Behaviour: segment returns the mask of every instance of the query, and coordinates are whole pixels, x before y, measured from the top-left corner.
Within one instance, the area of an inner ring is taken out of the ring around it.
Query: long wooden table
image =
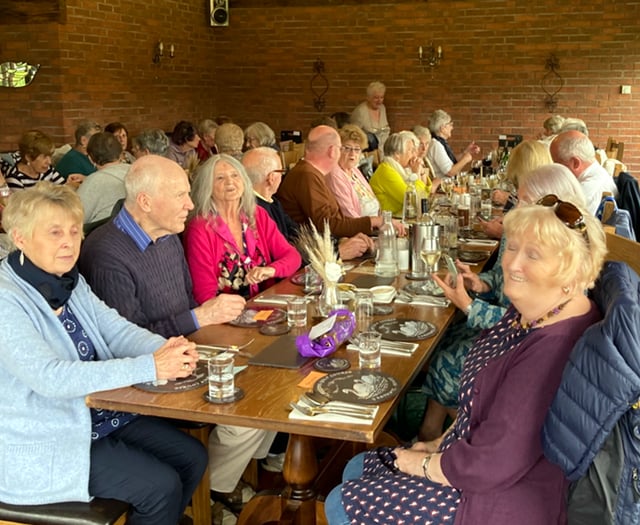
[[[361,443],[374,443],[392,414],[402,394],[381,404],[375,419],[371,425],[354,425],[290,419],[288,405],[308,389],[298,385],[313,368],[308,364],[296,370],[257,366],[252,365],[236,376],[236,385],[245,390],[244,398],[231,404],[217,405],[206,402],[203,397],[207,387],[179,393],[153,393],[130,387],[95,393],[87,397],[87,404],[91,407],[134,412],[147,415],[209,423],[244,426],[288,433],[290,437],[285,460],[283,476],[289,487],[281,494],[254,497],[245,507],[238,521],[239,525],[274,522],[307,525],[324,522],[323,506],[316,501],[314,483],[319,470],[312,438],[317,437]],[[432,322],[439,329],[433,337],[420,342],[419,347],[412,356],[382,356],[381,371],[396,378],[404,391],[427,362],[433,348],[451,321],[456,310],[453,306],[443,308],[405,304],[394,304],[393,313],[382,317],[416,319]],[[202,328],[189,337],[195,342],[222,345],[240,345],[255,337],[254,342],[244,350],[254,355],[273,342],[273,337],[261,335],[256,328],[241,328],[228,325],[215,325]],[[301,288],[286,279],[263,294],[303,293]],[[347,351],[343,345],[334,356],[348,358],[353,370],[359,366],[357,352]],[[398,287],[404,286],[407,281],[401,276],[393,283]],[[357,269],[348,275],[347,282],[358,276]],[[246,358],[237,357],[237,365],[246,364]],[[371,273],[372,267],[359,270]]]

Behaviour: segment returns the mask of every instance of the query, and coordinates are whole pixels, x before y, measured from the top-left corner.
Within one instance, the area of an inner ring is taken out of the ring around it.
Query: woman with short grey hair
[[[480,153],[480,148],[472,141],[465,149],[460,160],[457,159],[447,141],[451,136],[453,128],[453,121],[448,113],[443,110],[439,109],[433,112],[429,120],[429,128],[432,134],[432,139],[430,143],[427,155],[435,171],[434,176],[439,178],[444,177],[452,177],[456,175],[466,167],[473,159],[473,157]]]
[[[150,129],[142,132],[132,139],[132,151],[135,157],[139,158],[145,155],[154,154],[154,155],[165,156],[169,147],[169,139],[164,131],[159,129]]]

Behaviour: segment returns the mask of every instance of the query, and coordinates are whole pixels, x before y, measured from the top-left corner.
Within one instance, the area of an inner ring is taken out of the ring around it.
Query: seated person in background
[[[324,231],[325,220],[328,222],[332,235],[339,237],[351,237],[359,233],[369,235],[382,224],[382,217],[346,217],[342,212],[335,198],[326,183],[326,177],[338,164],[341,149],[341,141],[338,132],[330,127],[322,125],[312,129],[309,133],[305,146],[305,155],[285,177],[278,192],[278,197],[288,215],[300,225],[307,224],[310,219],[319,231]],[[404,227],[398,220],[393,223],[400,235],[404,235]]]
[[[137,160],[142,156],[151,154],[153,155],[166,156],[170,142],[165,132],[159,129],[150,129],[142,132],[132,139],[132,151]]]
[[[477,274],[466,265],[457,260],[456,264],[459,273],[455,288],[436,277],[438,283],[444,291],[446,297],[466,315],[466,321],[454,322],[447,330],[434,351],[422,389],[428,398],[427,407],[418,438],[423,441],[429,441],[441,435],[446,415],[454,419],[459,397],[459,384],[465,358],[475,339],[482,329],[491,328],[504,314],[510,302],[503,292],[504,279],[501,264],[506,246],[503,238],[497,260],[491,270]],[[531,204],[548,194],[555,194],[562,200],[568,200],[584,208],[584,200],[579,184],[567,169],[557,164],[547,164],[523,173],[520,178],[522,182],[518,192],[524,204]],[[474,294],[473,300],[467,290]]]
[[[360,127],[348,123],[338,131],[341,139],[341,152],[338,164],[326,177],[327,185],[334,195],[343,214],[347,217],[378,216],[380,211],[380,205],[371,187],[358,168],[362,152],[367,146],[367,137]]]
[[[185,121],[180,121],[175,126],[171,135],[169,148],[167,152],[166,157],[178,163],[181,167],[189,172],[197,166],[198,162],[198,157],[196,151],[197,146],[200,142],[200,138],[195,127],[191,122]]]
[[[436,190],[439,183],[439,179],[435,179],[434,170],[427,155],[432,136],[428,128],[420,125],[416,125],[411,130],[416,136],[419,142],[416,156],[422,160],[422,166],[420,166],[419,180],[423,181],[425,185],[427,195],[429,195]]]
[[[366,91],[366,100],[357,106],[351,114],[350,122],[360,127],[366,132],[374,135],[377,142],[380,159],[382,159],[384,151],[384,145],[390,133],[390,127],[387,119],[386,108],[384,104],[384,99],[386,91],[385,85],[377,80],[369,84]]]
[[[201,139],[196,149],[197,154],[200,162],[203,162],[213,155],[217,153],[215,145],[215,136],[218,125],[214,120],[206,119],[199,123],[198,128],[198,133]]]
[[[560,131],[565,120],[565,118],[560,115],[554,115],[547,118],[543,123],[543,131],[538,138],[542,142],[548,146],[555,137]]]
[[[428,196],[424,182],[418,178],[422,168],[422,160],[416,156],[419,142],[415,134],[409,131],[401,131],[390,136],[385,143],[385,157],[372,176],[370,183],[382,210],[391,211],[394,216],[402,216],[404,197],[410,177],[414,177],[414,182],[419,199],[423,196]]]
[[[252,185],[242,164],[229,155],[221,154],[213,157],[199,167],[193,183],[192,196],[195,207],[184,235],[185,252],[194,286],[194,298],[201,303],[222,293],[236,293],[247,299],[272,285],[275,278],[287,278],[300,268],[301,258],[298,252],[286,239],[264,209],[256,204]]]
[[[79,268],[97,295],[126,318],[138,325],[166,337],[190,334],[202,326],[227,322],[240,316],[245,304],[244,299],[238,295],[222,294],[198,305],[193,297],[191,280],[178,234],[183,231],[187,214],[193,207],[189,194],[189,183],[185,172],[174,162],[158,156],[146,156],[133,164],[125,179],[126,200],[123,208],[113,220],[93,232],[83,243]],[[210,484],[217,498],[232,506],[239,504],[244,485],[240,483],[240,477],[252,457],[265,457],[275,434],[259,430],[218,424],[210,434],[209,443]]]
[[[276,150],[279,150],[276,140],[274,131],[264,122],[254,122],[245,128],[244,133],[244,145],[246,150],[263,146],[272,148]]]
[[[122,148],[121,160],[123,163],[130,164],[135,161],[135,157],[129,150],[128,136],[129,137],[128,131],[124,124],[117,122],[113,122],[105,125],[104,131],[112,133],[116,137]]]
[[[244,133],[241,127],[233,123],[229,122],[219,126],[219,127],[216,131],[215,144],[218,154],[226,154],[231,156],[237,160],[240,160],[242,156],[242,150],[244,142]]]
[[[87,145],[92,135],[101,131],[101,126],[94,121],[84,120],[78,125],[75,131],[75,146],[70,150],[60,159],[56,165],[56,169],[66,181],[71,175],[76,175],[76,179],[82,181],[84,177],[96,171],[96,168],[87,156]]]
[[[563,133],[569,131],[577,131],[587,136],[588,138],[589,134],[588,128],[584,120],[577,118],[569,117],[564,119],[560,128],[556,133]]]
[[[330,116],[336,124],[338,129],[340,129],[346,125],[351,123],[351,115],[346,112],[335,112]],[[366,133],[365,136],[366,138]]]
[[[452,177],[463,171],[466,166],[480,153],[480,148],[472,141],[464,151],[460,160],[457,159],[447,141],[451,136],[453,128],[453,122],[450,116],[445,111],[438,109],[431,114],[429,121],[429,126],[432,136],[427,155],[435,171],[434,176],[437,178],[448,177]]]
[[[553,141],[550,146],[550,151],[553,161],[564,165],[573,173],[582,187],[585,197],[587,210],[592,214],[596,213],[601,201],[604,192],[609,192],[615,198],[619,197],[617,187],[612,177],[596,160],[594,147],[588,136],[578,131],[573,130],[560,133]]]
[[[125,197],[124,178],[131,165],[121,162],[122,145],[111,132],[99,132],[91,137],[87,149],[89,156],[98,169],[92,176],[87,178],[78,189],[78,194],[83,204],[85,215],[84,222],[88,224],[105,219],[111,216],[114,207],[117,202]]]
[[[567,201],[550,206],[531,205],[513,210],[505,218],[506,249],[502,261],[504,292],[512,303],[502,319],[476,339],[466,359],[460,385],[460,404],[454,424],[441,438],[432,442],[417,442],[410,448],[383,448],[360,454],[349,462],[343,475],[344,482],[330,493],[324,503],[329,525],[351,523],[425,523],[438,524],[545,525],[566,523],[566,481],[561,470],[544,458],[541,440],[542,424],[561,379],[563,368],[575,343],[587,327],[600,319],[600,311],[583,292],[592,286],[602,266],[606,249],[604,233],[597,220]]]
[[[199,442],[163,419],[88,408],[84,398],[91,393],[145,382],[186,377],[194,370],[199,357],[194,344],[181,337],[167,340],[129,322],[95,296],[75,266],[82,238],[83,209],[77,194],[68,187],[42,182],[36,186],[13,195],[3,213],[3,225],[17,248],[0,265],[0,290],[2,337],[0,344],[0,441],[4,453],[0,458],[0,501],[11,504],[32,505],[73,501],[87,502],[93,497],[117,499],[131,504],[127,522],[148,525],[176,525],[207,467],[206,451]]]
[[[38,130],[30,130],[23,134],[18,145],[18,154],[14,156],[15,164],[11,165],[7,163],[2,163],[2,171],[7,185],[14,191],[32,187],[38,182],[45,180],[57,184],[64,184],[65,180],[55,169],[50,162],[54,149],[54,143],[49,136]],[[75,182],[73,177],[70,182]]]
[[[511,187],[512,191],[500,189],[494,189],[492,193],[492,201],[503,206],[503,214],[513,207],[517,200],[516,192],[519,186],[519,178],[537,167],[553,163],[548,147],[540,141],[534,140],[525,140],[512,149],[509,158],[504,179],[502,183],[503,187]],[[484,232],[491,238],[500,239],[502,235],[502,215],[485,221],[481,216],[477,218],[478,223]]]
[[[299,225],[292,220],[285,212],[275,194],[281,182],[283,173],[282,165],[280,157],[272,148],[259,147],[248,151],[243,155],[242,162],[252,183],[256,199],[256,203],[264,208],[277,225],[279,230],[291,244],[296,245],[299,229]],[[374,244],[371,238],[361,233],[352,237],[340,239],[338,246],[339,255],[342,260],[347,260],[359,257],[374,249]]]

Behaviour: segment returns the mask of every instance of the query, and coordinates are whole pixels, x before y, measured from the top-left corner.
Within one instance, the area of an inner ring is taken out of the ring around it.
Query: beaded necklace
[[[534,329],[546,320],[559,314],[570,301],[570,299],[555,307],[551,310],[541,317],[535,320],[528,322],[522,322],[522,315],[519,316],[519,319],[514,319],[512,322],[512,328],[517,328],[519,327],[525,330]]]

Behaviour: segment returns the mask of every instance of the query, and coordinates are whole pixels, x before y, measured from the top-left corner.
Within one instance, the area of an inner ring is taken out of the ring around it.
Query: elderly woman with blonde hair
[[[181,337],[166,339],[129,322],[96,297],[76,267],[83,231],[83,208],[77,193],[68,187],[44,182],[11,196],[1,219],[16,249],[0,264],[0,329],[4,335],[0,341],[0,445],[4,453],[0,455],[0,502],[19,505],[38,505],[57,502],[88,501],[93,497],[112,498],[130,503],[129,523],[156,525],[176,525],[208,465],[205,447],[166,420],[115,411],[88,409],[84,398],[91,393],[149,382],[188,377],[195,368],[199,357],[194,344]]]
[[[218,154],[224,154],[229,155],[240,161],[242,155],[242,150],[244,142],[244,133],[241,127],[236,124],[231,122],[221,124],[217,129],[215,137],[215,146]]]
[[[298,252],[286,239],[264,209],[256,204],[252,185],[243,165],[230,155],[220,154],[212,157],[198,168],[192,188],[192,198],[195,207],[184,234],[185,252],[192,278],[194,297],[199,304],[221,293],[237,293],[248,299],[274,283],[274,279],[290,277],[300,267],[301,258]]]
[[[404,197],[409,182],[414,181],[418,194],[427,194],[426,184],[418,178],[421,171],[422,161],[417,155],[419,141],[412,131],[402,131],[391,135],[385,144],[385,159],[380,164],[372,176],[370,184],[380,204],[382,210],[391,211],[393,215],[398,216],[402,214]]]
[[[386,87],[382,82],[374,81],[369,84],[366,91],[366,100],[357,106],[352,112],[350,122],[359,126],[366,132],[374,136],[380,156],[384,155],[384,145],[390,133],[390,127],[387,119],[386,108],[384,104],[384,99],[386,91]]]
[[[367,147],[367,137],[360,127],[352,124],[347,124],[338,130],[341,140],[340,158],[337,165],[327,176],[326,181],[328,186],[332,191],[344,215],[350,217],[375,216],[379,215],[380,205],[370,185],[358,168],[362,152]]]
[[[418,442],[409,447],[375,449],[356,456],[346,465],[342,484],[331,491],[324,504],[329,525],[378,522],[423,522],[427,515],[431,524],[455,524],[490,523],[494,525],[545,525],[566,523],[566,480],[562,471],[546,459],[542,451],[541,431],[546,414],[560,383],[563,369],[574,345],[588,327],[600,319],[600,311],[583,291],[593,286],[603,264],[606,248],[604,233],[599,222],[583,208],[552,195],[544,195],[532,204],[515,209],[504,218],[506,247],[501,263],[504,279],[503,291],[511,302],[500,322],[479,334],[466,358],[460,382],[459,405],[455,421],[445,434],[430,442]]]

